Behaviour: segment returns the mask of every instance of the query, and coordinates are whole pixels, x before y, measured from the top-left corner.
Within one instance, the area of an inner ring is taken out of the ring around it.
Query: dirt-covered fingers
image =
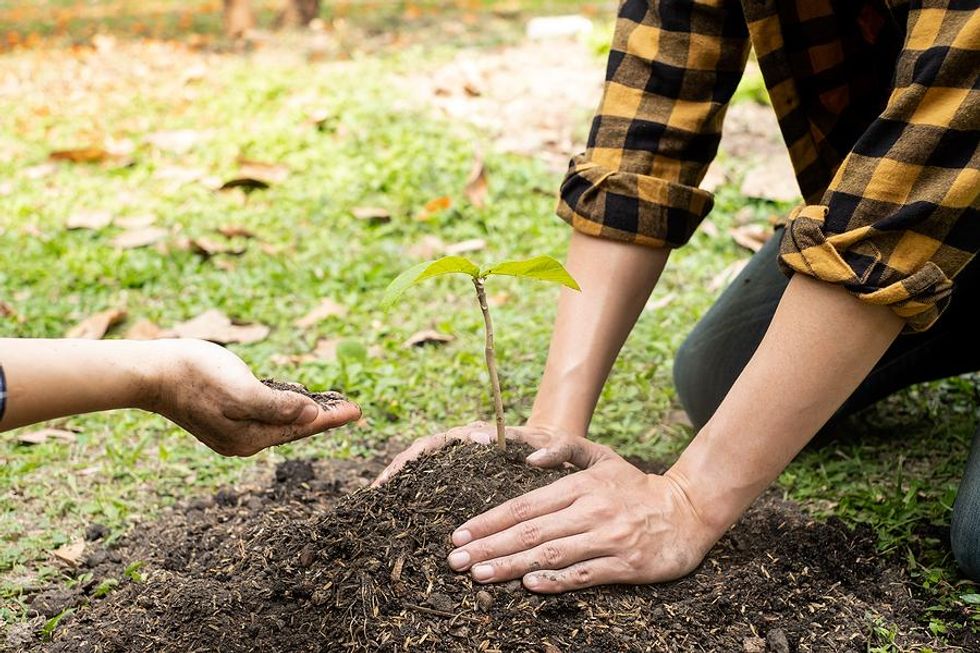
[[[470,568],[470,573],[474,580],[481,583],[502,582],[523,577],[529,574],[544,571],[558,572],[583,560],[587,560],[595,556],[593,537],[588,534],[578,534],[572,536],[557,538],[531,549],[514,554],[477,563]]]
[[[554,568],[546,565],[555,563],[555,549],[546,547],[548,543],[585,532],[588,527],[578,527],[559,512],[523,522],[503,531],[475,541],[452,551],[448,557],[449,566],[456,571],[465,571],[480,564],[514,555],[534,552],[539,558],[543,555],[543,559],[535,559],[540,563],[537,568]],[[528,566],[520,575],[534,569]]]
[[[453,544],[458,547],[462,547],[470,543],[504,531],[524,522],[562,510],[572,504],[578,496],[579,481],[572,475],[558,480],[544,487],[507,501],[466,522],[454,531],[452,535]]]
[[[536,593],[553,594],[582,589],[594,586],[635,582],[632,571],[625,562],[616,557],[606,556],[577,562],[559,570],[545,570],[532,572],[523,577],[523,584],[527,589]]]

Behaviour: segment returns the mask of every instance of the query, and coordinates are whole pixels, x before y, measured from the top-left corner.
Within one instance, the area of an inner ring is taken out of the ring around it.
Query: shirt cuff
[[[838,234],[827,234],[824,229],[824,222],[829,209],[821,204],[796,207],[791,214],[781,241],[779,261],[785,273],[803,273],[826,282],[841,285],[862,301],[872,304],[887,306],[906,321],[906,332],[925,331],[934,324],[948,304],[953,286],[952,282],[934,262],[927,260],[910,270],[898,270],[886,264],[874,242],[874,228],[864,227]]]
[[[686,244],[701,221],[713,207],[713,196],[708,192],[695,187],[648,176],[607,168],[588,160],[586,155],[579,155],[572,160],[569,171],[562,185],[556,213],[574,228],[585,234],[657,248],[667,247],[675,248]]]

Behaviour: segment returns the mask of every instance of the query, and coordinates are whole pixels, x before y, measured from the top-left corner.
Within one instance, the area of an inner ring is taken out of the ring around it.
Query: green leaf
[[[980,594],[972,593],[968,594],[960,595],[960,599],[966,603],[971,604],[980,604]]]
[[[580,287],[560,262],[549,256],[540,256],[521,261],[508,261],[490,267],[482,276],[497,275],[503,275],[540,280],[564,285],[575,290],[580,290]]]
[[[391,282],[387,288],[381,304],[383,308],[388,308],[393,305],[408,288],[430,278],[442,275],[456,273],[466,274],[474,278],[480,275],[479,268],[467,259],[460,256],[448,256],[434,261],[417,264],[402,273]]]

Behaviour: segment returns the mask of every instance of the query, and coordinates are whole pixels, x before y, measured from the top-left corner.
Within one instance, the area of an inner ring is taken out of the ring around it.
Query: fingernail
[[[526,458],[526,462],[533,464],[540,461],[544,459],[547,449],[539,449],[532,453]]]
[[[492,565],[484,564],[474,566],[471,571],[473,578],[479,581],[486,581],[491,579],[493,575],[493,570]]]
[[[452,540],[455,546],[464,546],[472,541],[472,537],[471,533],[467,530],[464,529],[455,531],[452,536]]]
[[[535,575],[526,575],[523,580],[524,585],[529,589],[533,589],[541,585],[541,580],[539,576]]]
[[[304,407],[296,423],[300,425],[308,424],[314,421],[317,417],[319,413],[319,407],[311,404]]]
[[[449,555],[448,560],[450,567],[456,570],[464,569],[470,563],[470,556],[468,552],[460,550],[456,550]]]

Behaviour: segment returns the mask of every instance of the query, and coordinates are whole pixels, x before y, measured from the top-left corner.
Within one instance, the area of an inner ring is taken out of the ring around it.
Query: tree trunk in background
[[[286,0],[286,4],[279,18],[279,24],[283,27],[301,27],[306,26],[320,14],[320,0]]]
[[[224,0],[224,27],[226,36],[235,39],[242,38],[245,34],[256,26],[255,14],[252,10],[250,0]]]

